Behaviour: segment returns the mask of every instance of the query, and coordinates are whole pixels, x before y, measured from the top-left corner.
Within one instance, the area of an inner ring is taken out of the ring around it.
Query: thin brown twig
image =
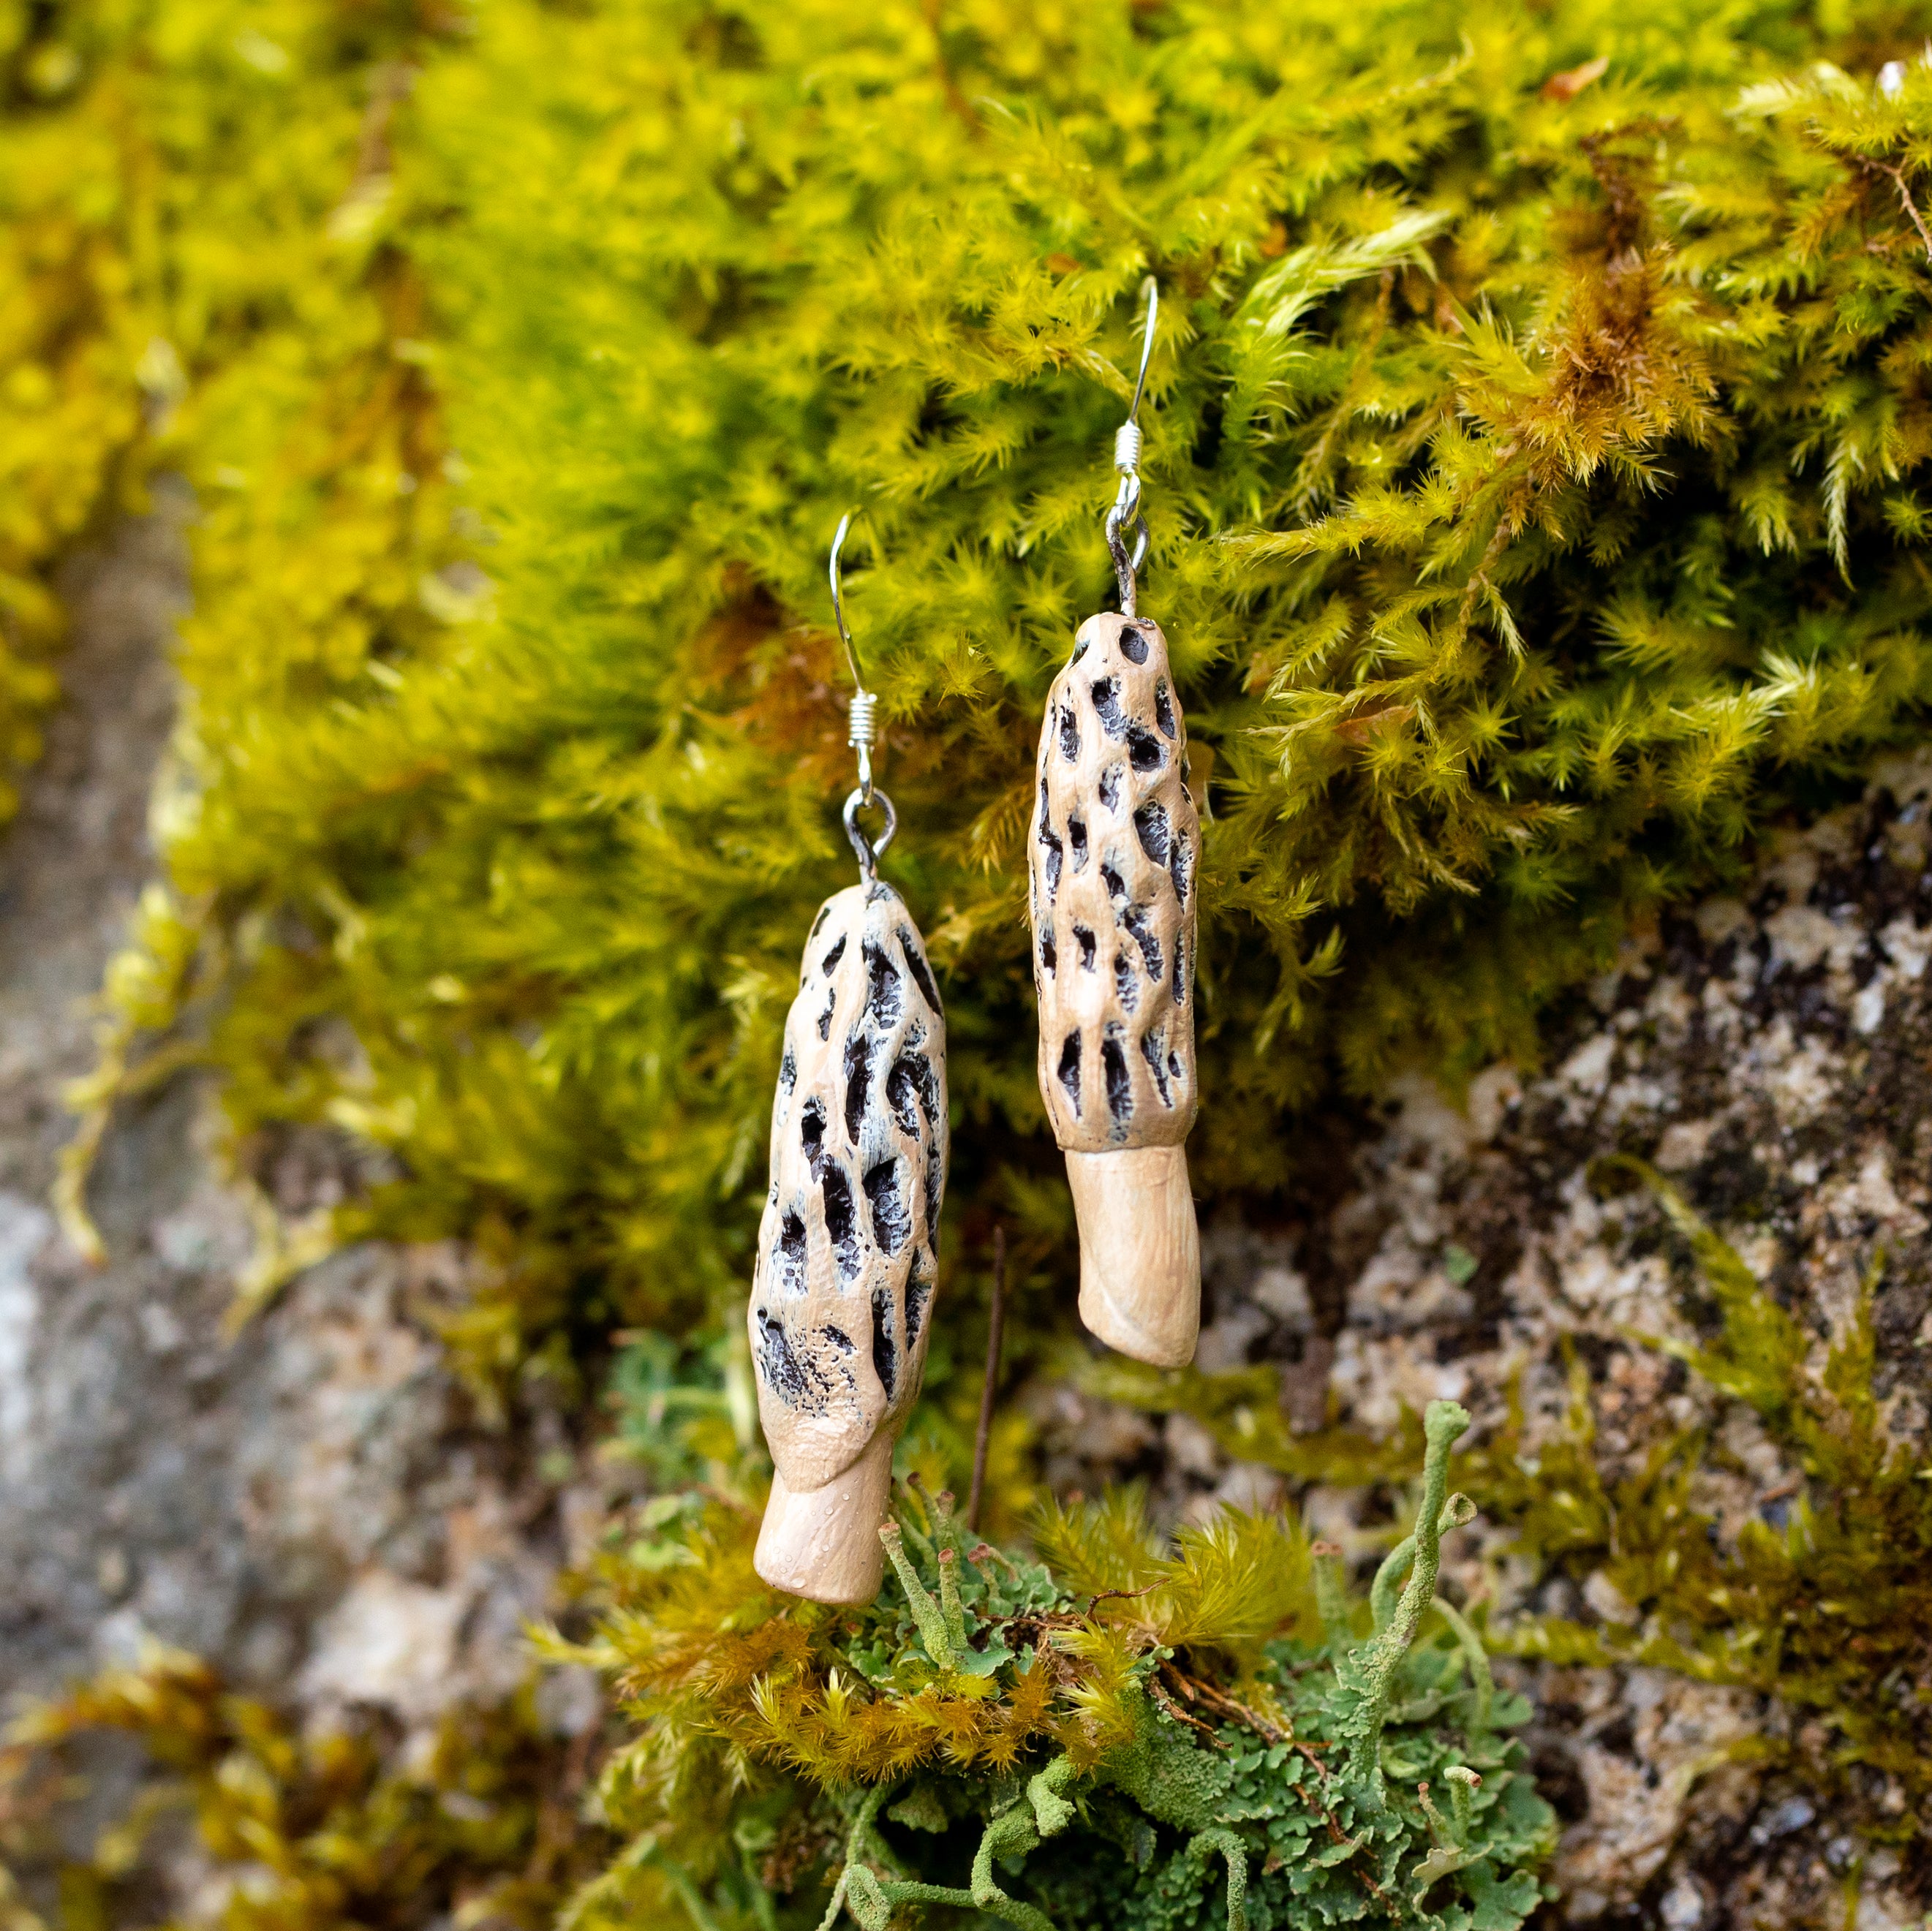
[[[1088,1597],[1089,1614],[1100,1601],[1109,1600],[1138,1600],[1166,1586],[1166,1579],[1161,1579],[1136,1590],[1104,1589],[1094,1593]]]
[[[994,1406],[996,1396],[1003,1333],[1006,1258],[1004,1226],[996,1224],[994,1231],[992,1297],[985,1379],[979,1414],[967,1516],[967,1527],[974,1534],[978,1531]]]
[[[922,11],[934,40],[936,67],[950,109],[962,122],[970,136],[977,139],[983,131],[974,110],[962,90],[944,49],[942,10],[939,0],[926,0]]]
[[[1174,1720],[1199,1732],[1214,1750],[1226,1749],[1212,1726],[1179,1706],[1156,1677],[1148,1679],[1148,1687],[1155,1702]]]
[[[1932,262],[1932,233],[1912,198],[1900,165],[1860,157],[1859,165],[1869,172],[1882,172],[1892,178],[1904,208],[1916,229],[1926,250],[1928,262]]]
[[[1299,1744],[1292,1734],[1204,1681],[1188,1677],[1169,1661],[1162,1664],[1163,1671],[1168,1673],[1190,1701],[1201,1700],[1224,1717],[1239,1722],[1270,1744]]]

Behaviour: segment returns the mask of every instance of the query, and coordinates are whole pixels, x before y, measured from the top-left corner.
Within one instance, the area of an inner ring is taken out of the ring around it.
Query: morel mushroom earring
[[[1136,418],[1154,334],[1158,295],[1150,277],[1143,352],[1131,407],[1114,442],[1119,492],[1105,523],[1122,607],[1085,620],[1048,697],[1037,763],[1037,805],[1029,847],[1030,898],[1040,1022],[1038,1080],[1059,1146],[1064,1150],[1081,1239],[1080,1315],[1091,1333],[1122,1353],[1158,1366],[1191,1360],[1198,1332],[1200,1288],[1198,1237],[1183,1144],[1197,1111],[1191,976],[1194,967],[1198,818],[1189,793],[1186,730],[1160,628],[1137,614],[1136,574],[1148,544],[1137,469],[1142,439]]]
[[[762,1423],[776,1471],[754,1561],[759,1575],[774,1586],[823,1603],[865,1602],[878,1592],[884,1556],[878,1531],[887,1513],[893,1447],[917,1393],[926,1356],[948,1145],[945,1030],[940,1002],[917,929],[902,899],[876,872],[897,826],[892,800],[872,782],[878,698],[866,690],[843,611],[838,559],[849,516],[834,536],[830,569],[834,610],[854,682],[848,742],[856,750],[860,783],[844,802],[843,823],[860,864],[860,881],[826,901],[812,927],[786,1030],[771,1132],[770,1189],[761,1225],[748,1321]],[[876,806],[884,823],[876,843],[867,840],[859,818]]]

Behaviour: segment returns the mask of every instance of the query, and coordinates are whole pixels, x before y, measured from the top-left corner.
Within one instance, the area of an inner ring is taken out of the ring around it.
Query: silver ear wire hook
[[[876,862],[890,843],[896,829],[896,814],[890,797],[874,787],[870,754],[877,742],[878,696],[865,688],[860,660],[843,610],[840,553],[852,519],[850,512],[842,517],[832,542],[828,571],[835,616],[854,688],[848,703],[848,745],[856,751],[860,784],[846,799],[842,815],[848,836],[859,859],[862,877],[868,883],[876,877]],[[856,823],[859,814],[877,804],[882,810],[886,823],[877,843],[868,842]]]
[[[1120,479],[1118,492],[1106,520],[1106,537],[1116,571],[1122,613],[1130,617],[1136,614],[1136,572],[1145,558],[1149,533],[1142,507],[1142,487],[1137,469],[1144,440],[1137,420],[1154,339],[1158,310],[1157,284],[1150,274],[1142,286],[1148,304],[1141,361],[1127,418],[1115,432],[1114,466]],[[1131,532],[1134,544],[1130,553],[1123,532]]]
[[[848,745],[857,751],[861,791],[868,805],[872,801],[873,787],[870,753],[877,740],[877,696],[866,689],[859,658],[843,610],[840,553],[852,520],[849,512],[842,518],[832,541],[828,572],[836,620],[844,649],[854,688],[848,706]]]

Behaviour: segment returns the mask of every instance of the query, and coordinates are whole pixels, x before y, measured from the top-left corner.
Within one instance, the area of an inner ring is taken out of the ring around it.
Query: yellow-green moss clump
[[[1873,745],[1917,730],[1928,676],[1921,520],[1928,252],[1916,223],[1932,70],[1877,88],[1877,61],[1918,50],[1905,15],[1689,4],[1093,9],[641,6],[504,3],[445,43],[419,28],[404,80],[371,56],[358,78],[366,138],[310,163],[316,267],[350,319],[295,334],[277,383],[204,418],[190,460],[211,520],[198,536],[188,787],[170,823],[172,894],[119,983],[124,1010],[147,1026],[194,1006],[242,1132],[320,1120],[395,1150],[406,1172],[350,1225],[470,1237],[490,1264],[460,1344],[485,1369],[623,1318],[682,1320],[740,1290],[782,999],[808,912],[845,868],[831,804],[844,778],[822,581],[830,530],[856,506],[850,601],[888,715],[886,769],[906,828],[891,862],[950,974],[962,1205],[1025,1207],[1044,1142],[1030,1066],[1018,879],[1036,706],[1076,621],[1108,592],[1100,523],[1143,274],[1166,290],[1145,415],[1153,550],[1145,594],[1173,639],[1212,811],[1204,864],[1202,1183],[1217,1192],[1286,1180],[1286,1111],[1336,1073],[1366,1083],[1394,1057],[1528,1051],[1536,1000],[1597,956],[1625,911],[1722,868],[1754,822],[1829,792]],[[291,7],[283,86],[332,69],[327,13]]]
[[[403,1768],[381,1729],[304,1737],[285,1713],[226,1689],[216,1672],[194,1658],[152,1645],[136,1665],[110,1669],[16,1723],[0,1755],[0,1857],[56,1868],[59,1931],[100,1931],[113,1923],[155,1921],[155,1840],[173,1840],[178,1856],[188,1825],[211,1879],[194,1921],[229,1931],[410,1931],[454,1909],[476,1922],[540,1931],[610,1849],[608,1839],[576,1815],[583,1753],[546,1730],[530,1690],[494,1706],[454,1711]],[[58,1855],[75,1834],[61,1807],[88,1788],[66,1754],[75,1740],[119,1732],[143,1744],[159,1772],[80,1857]],[[0,1923],[9,1931],[46,1930],[0,1861]]]
[[[388,178],[388,124],[407,87],[408,60],[457,23],[446,8],[304,0],[5,0],[0,5],[0,394],[8,427],[0,457],[0,810],[12,811],[11,778],[34,751],[33,722],[52,697],[60,619],[53,575],[72,544],[140,502],[142,481],[160,463],[184,469],[211,518],[200,553],[202,601],[248,575],[238,520],[274,554],[285,541],[302,555],[296,616],[261,664],[271,688],[317,657],[362,661],[356,611],[382,603],[383,543],[332,535],[328,498],[355,494],[372,455],[407,439],[406,398],[381,392],[409,379],[394,351],[411,319],[398,258],[381,250],[374,232]],[[377,375],[357,381],[357,364],[374,358]],[[252,568],[274,568],[258,547]]]

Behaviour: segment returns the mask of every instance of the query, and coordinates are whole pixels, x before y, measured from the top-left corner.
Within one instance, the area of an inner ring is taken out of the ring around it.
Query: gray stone
[[[255,1246],[250,1200],[225,1172],[214,1097],[202,1080],[183,1076],[116,1108],[86,1195],[107,1257],[92,1265],[58,1230],[49,1203],[61,1150],[75,1130],[63,1089],[94,1066],[98,989],[154,867],[147,803],[172,724],[170,625],[185,601],[184,494],[164,487],[152,516],[123,524],[68,575],[74,637],[61,666],[65,696],[0,855],[0,1714],[10,1714],[104,1664],[134,1661],[154,1640],[197,1652],[230,1679],[327,1723],[374,1705],[419,1726],[454,1699],[507,1691],[527,1669],[520,1630],[545,1604],[561,1550],[553,1493],[513,1433],[483,1428],[448,1370],[425,1315],[464,1265],[460,1254],[364,1244],[311,1267],[232,1339],[224,1324]],[[302,1166],[306,1206],[327,1196],[329,1151],[296,1140],[282,1159]]]

